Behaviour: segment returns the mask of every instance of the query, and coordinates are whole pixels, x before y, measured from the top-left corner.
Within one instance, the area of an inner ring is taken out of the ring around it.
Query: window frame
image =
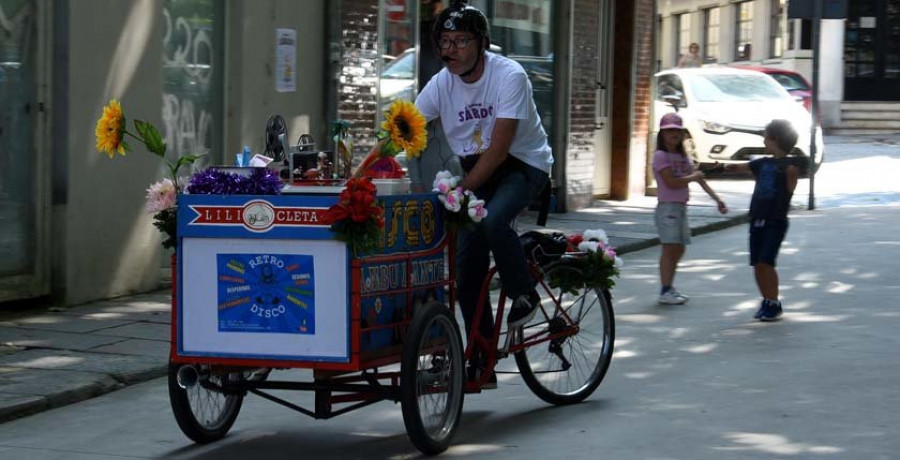
[[[753,13],[753,0],[739,2],[734,4],[735,10],[735,35],[733,57],[733,61],[747,61],[752,59],[752,49]],[[742,45],[746,45],[750,47],[750,52],[741,52]],[[744,14],[745,10],[747,14],[745,19]]]
[[[714,63],[718,62],[720,49],[719,36],[721,24],[721,10],[719,6],[703,9],[704,17],[704,32],[703,55],[704,63]],[[715,25],[711,24],[711,20],[715,11]],[[714,33],[712,33],[714,27]]]

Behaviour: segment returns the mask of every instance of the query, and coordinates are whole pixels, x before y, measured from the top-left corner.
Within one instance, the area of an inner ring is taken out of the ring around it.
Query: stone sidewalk
[[[164,289],[156,292],[96,302],[68,308],[41,308],[20,312],[0,312],[0,422],[6,421],[90,398],[133,384],[166,375],[171,329],[170,290]],[[597,201],[593,207],[567,213],[551,214],[545,230],[569,233],[598,228],[605,230],[620,253],[631,252],[659,244],[652,218],[657,199],[650,197],[639,197],[625,202]],[[714,204],[700,190],[693,190],[689,212],[693,233],[697,235],[740,224],[746,220],[747,196],[724,197],[731,207],[730,213],[723,216],[718,213]],[[535,228],[536,213],[528,211],[519,220],[520,232]]]

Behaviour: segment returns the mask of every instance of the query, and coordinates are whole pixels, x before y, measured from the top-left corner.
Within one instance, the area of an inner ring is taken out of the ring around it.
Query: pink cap
[[[682,118],[678,114],[674,113],[668,113],[661,118],[660,125],[660,130],[671,129],[677,129],[681,130],[685,129],[683,125]]]

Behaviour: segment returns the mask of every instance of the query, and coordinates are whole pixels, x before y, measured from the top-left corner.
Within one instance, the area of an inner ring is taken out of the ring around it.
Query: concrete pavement
[[[156,292],[96,302],[69,308],[45,308],[13,313],[0,311],[0,422],[6,421],[83,400],[140,382],[165,375],[169,349],[170,327],[170,292],[165,289]],[[625,202],[597,201],[593,207],[573,212],[550,215],[546,230],[569,233],[598,228],[604,229],[621,254],[659,244],[653,221],[655,197],[639,197]],[[732,211],[724,216],[718,213],[713,202],[699,188],[693,190],[690,211],[692,231],[698,235],[744,222],[748,201],[746,195],[725,196]],[[520,232],[535,228],[536,213],[528,212],[519,220]]]

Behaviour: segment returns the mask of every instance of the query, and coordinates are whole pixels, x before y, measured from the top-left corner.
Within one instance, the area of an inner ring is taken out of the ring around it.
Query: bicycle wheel
[[[168,370],[168,385],[170,402],[176,421],[185,435],[196,443],[204,444],[218,440],[225,436],[238,416],[243,400],[243,393],[223,393],[218,388],[227,380],[239,380],[245,378],[242,372],[218,373],[212,372],[209,366],[196,366],[200,377],[196,384],[186,389],[178,385],[177,378],[178,371],[183,365],[170,362]]]
[[[401,366],[401,405],[405,427],[413,444],[426,455],[438,454],[448,448],[460,421],[463,402],[463,386],[464,362],[462,345],[459,330],[455,319],[444,305],[438,302],[431,302],[418,309],[405,337]]]
[[[560,301],[559,305],[579,329],[576,334],[542,342],[515,353],[516,364],[527,386],[541,399],[552,404],[560,405],[577,403],[588,397],[602,381],[610,364],[613,352],[615,329],[611,298],[608,290],[581,288],[575,294],[548,288],[552,296]],[[546,289],[538,289],[542,292],[542,302],[546,314],[540,312],[523,327],[523,336],[540,338],[559,333],[567,328],[568,322],[559,309],[554,307]],[[561,265],[548,269],[545,279],[557,276],[576,275],[577,268]]]

